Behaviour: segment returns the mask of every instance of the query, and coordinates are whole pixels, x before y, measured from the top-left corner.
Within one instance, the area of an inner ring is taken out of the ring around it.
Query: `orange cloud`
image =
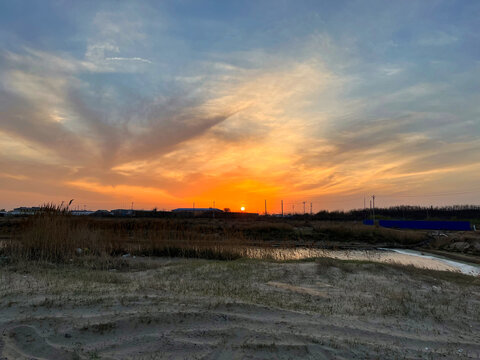
[[[123,202],[133,202],[146,208],[188,206],[195,201],[198,206],[230,207],[237,210],[244,205],[248,211],[263,212],[266,199],[269,211],[279,211],[281,198],[286,203],[316,201],[324,206],[335,207],[344,199],[351,204],[366,193],[399,193],[413,188],[418,192],[442,188],[454,173],[468,174],[468,179],[475,178],[473,170],[478,164],[479,141],[460,139],[448,143],[431,134],[430,121],[439,115],[414,113],[396,117],[367,117],[369,104],[344,98],[341,91],[352,80],[335,74],[313,56],[300,61],[285,60],[260,68],[245,69],[216,63],[211,66],[223,73],[184,80],[196,82],[203,79],[195,93],[207,94],[194,100],[153,98],[145,108],[126,108],[126,117],[118,108],[111,88],[98,103],[90,104],[92,90],[78,79],[77,73],[89,68],[69,59],[59,64],[66,75],[62,77],[47,66],[32,74],[15,68],[1,82],[12,91],[0,99],[0,140],[2,173],[0,179],[17,191],[10,181],[35,179],[42,183],[36,198],[43,192],[47,198],[53,191],[45,192],[46,188],[64,187],[65,193],[76,191],[88,201],[96,201],[96,194],[102,197],[102,203],[114,208]],[[48,54],[31,52],[26,63],[33,69],[33,60],[47,62],[52,59]],[[53,165],[52,172],[32,172],[31,162],[41,166]],[[407,91],[407,98],[436,91],[430,85],[427,92]],[[381,101],[395,101],[386,95]],[[113,101],[115,109],[107,107]]]

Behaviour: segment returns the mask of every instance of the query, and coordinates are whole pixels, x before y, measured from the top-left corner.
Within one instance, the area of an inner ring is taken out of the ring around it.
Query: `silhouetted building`
[[[107,210],[97,210],[91,214],[91,216],[100,217],[106,217],[114,215],[109,211]]]
[[[111,210],[111,214],[115,216],[133,216],[134,214],[134,210],[130,209],[113,209],[115,210]]]
[[[172,212],[177,213],[189,213],[200,214],[208,212],[211,213],[213,212],[218,213],[223,213],[224,211],[220,209],[216,208],[179,208],[172,210]]]
[[[85,210],[74,210],[70,212],[72,213],[70,214],[77,216],[85,216],[90,215],[94,213],[93,211]]]
[[[42,209],[39,207],[19,207],[14,209],[8,213],[11,215],[20,215],[22,216],[27,215],[33,215],[40,211]]]

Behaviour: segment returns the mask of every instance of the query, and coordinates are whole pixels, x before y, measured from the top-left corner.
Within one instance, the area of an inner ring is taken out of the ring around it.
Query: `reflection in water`
[[[404,249],[406,250],[398,249],[387,249],[388,251],[392,251],[396,253],[409,255],[410,256],[418,257],[424,259],[431,259],[453,266],[456,270],[466,274],[480,276],[480,266],[473,264],[469,264],[453,260],[430,254],[426,254],[422,252],[417,252],[419,251]]]

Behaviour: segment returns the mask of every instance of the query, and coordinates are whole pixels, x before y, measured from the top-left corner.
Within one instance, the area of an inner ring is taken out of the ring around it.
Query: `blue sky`
[[[140,207],[177,207],[196,201],[207,205],[216,198],[218,206],[237,208],[241,203],[256,211],[267,197],[272,203],[312,201],[318,209],[360,207],[366,194],[375,193],[380,204],[416,203],[425,204],[478,203],[480,199],[480,106],[480,37],[478,32],[480,1],[143,1],[2,1],[0,5],[0,162],[1,207],[63,200],[71,196],[92,207],[113,208],[135,201]]]

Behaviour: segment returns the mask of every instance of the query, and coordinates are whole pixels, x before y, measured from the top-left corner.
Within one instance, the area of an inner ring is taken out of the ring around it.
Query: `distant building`
[[[192,213],[199,214],[207,212],[223,213],[224,211],[220,209],[216,208],[178,208],[173,210],[172,211],[172,212],[177,213]]]
[[[115,216],[120,216],[124,217],[129,216],[133,216],[134,214],[134,210],[130,209],[113,209],[115,210],[111,210],[111,214]]]
[[[111,216],[113,215],[110,211],[106,210],[97,210],[91,214],[92,216],[101,217]]]
[[[93,211],[85,210],[74,210],[70,212],[72,215],[79,216],[85,216],[90,215],[94,213]]]
[[[9,215],[23,216],[28,215],[33,215],[40,211],[42,209],[39,207],[17,207],[19,208],[14,208],[13,210],[9,212]]]

